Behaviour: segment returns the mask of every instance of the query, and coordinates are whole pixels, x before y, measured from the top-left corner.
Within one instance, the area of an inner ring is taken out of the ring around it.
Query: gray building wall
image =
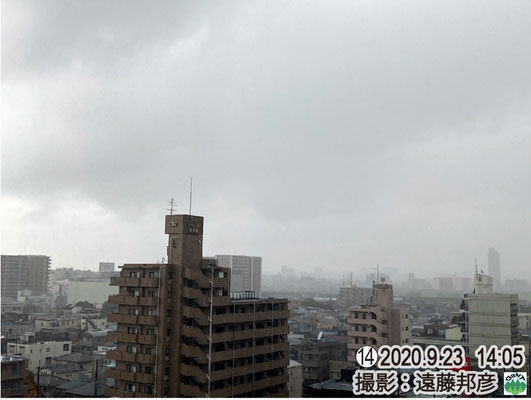
[[[230,291],[254,291],[257,297],[261,297],[261,281],[262,261],[261,257],[257,257],[240,255],[216,255],[216,259],[218,260],[218,265],[227,268],[231,268],[231,282]]]

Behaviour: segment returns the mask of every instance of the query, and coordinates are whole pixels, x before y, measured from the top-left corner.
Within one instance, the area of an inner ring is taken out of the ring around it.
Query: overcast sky
[[[98,261],[122,263],[152,262],[165,256],[164,217],[170,198],[176,198],[178,212],[188,213],[189,176],[194,178],[193,214],[205,216],[204,254],[246,254],[263,256],[264,272],[276,272],[283,264],[312,273],[321,267],[328,276],[370,269],[376,265],[425,276],[472,275],[475,256],[484,267],[489,246],[501,252],[503,279],[528,275],[531,259],[531,1],[243,1],[46,1],[2,0],[2,254],[50,254],[53,267],[97,268]]]

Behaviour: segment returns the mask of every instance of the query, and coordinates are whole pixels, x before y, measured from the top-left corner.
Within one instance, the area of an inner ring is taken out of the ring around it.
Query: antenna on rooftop
[[[192,212],[192,194],[193,182],[193,178],[191,175],[190,182],[190,191],[189,208],[189,213],[191,216]]]
[[[475,258],[475,271],[477,275],[478,272],[478,267],[477,258]]]
[[[170,215],[173,215],[174,207],[175,206],[176,208],[176,203],[175,205],[174,200],[173,197],[169,203],[168,203],[170,206],[170,208],[166,210],[170,211]]]

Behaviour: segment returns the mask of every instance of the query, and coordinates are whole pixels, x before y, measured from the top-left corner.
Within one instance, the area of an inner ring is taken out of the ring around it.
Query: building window
[[[146,333],[148,335],[154,335],[155,333],[155,332],[154,328],[147,328]]]
[[[218,274],[219,279],[220,278],[224,278],[225,276],[224,272],[222,271],[221,270]]]
[[[136,347],[134,346],[128,345],[127,348],[127,352],[130,353],[136,353]]]
[[[128,312],[130,316],[131,315],[138,315],[138,310],[134,308],[129,308]]]
[[[149,366],[146,366],[144,369],[144,373],[147,374],[153,374],[153,367]]]
[[[150,277],[148,278],[156,278],[157,276],[157,272],[153,271],[151,271],[148,276]]]
[[[50,352],[51,350],[51,348],[46,348],[46,352]]]
[[[144,349],[144,353],[147,354],[151,355],[152,353],[152,349],[151,347],[147,347]]]
[[[126,371],[129,372],[136,372],[136,366],[128,364],[126,366]]]
[[[128,334],[136,334],[137,332],[137,328],[135,327],[128,327]]]
[[[137,272],[130,272],[130,277],[132,278],[136,278],[137,276]]]
[[[125,389],[126,391],[130,391],[135,392],[135,386],[133,384],[127,383],[125,385]]]
[[[148,291],[148,297],[156,297],[156,292],[154,291]]]
[[[151,386],[144,386],[144,393],[148,394],[152,394],[153,392],[153,387]]]
[[[63,347],[63,351],[68,351],[70,350],[69,345],[70,344],[64,344]]]
[[[177,248],[177,238],[173,238],[172,241],[172,246],[174,249]]]
[[[154,316],[158,315],[156,313],[156,309],[148,309],[148,316]]]
[[[45,362],[45,364],[51,364],[52,362],[52,357],[46,357]]]

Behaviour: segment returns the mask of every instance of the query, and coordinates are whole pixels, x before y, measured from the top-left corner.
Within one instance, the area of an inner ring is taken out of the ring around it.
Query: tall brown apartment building
[[[120,286],[119,294],[109,297],[110,302],[118,305],[118,313],[109,315],[108,322],[116,322],[118,327],[112,338],[117,341],[117,350],[108,352],[107,357],[116,361],[115,368],[106,371],[107,377],[114,378],[115,386],[105,390],[105,396],[135,397],[287,397],[289,353],[288,334],[288,302],[284,299],[255,299],[253,292],[230,292],[230,269],[219,267],[214,259],[204,259],[202,253],[203,217],[189,215],[167,215],[165,232],[169,235],[168,264],[127,264],[122,267],[120,277],[111,278],[111,285]]]

